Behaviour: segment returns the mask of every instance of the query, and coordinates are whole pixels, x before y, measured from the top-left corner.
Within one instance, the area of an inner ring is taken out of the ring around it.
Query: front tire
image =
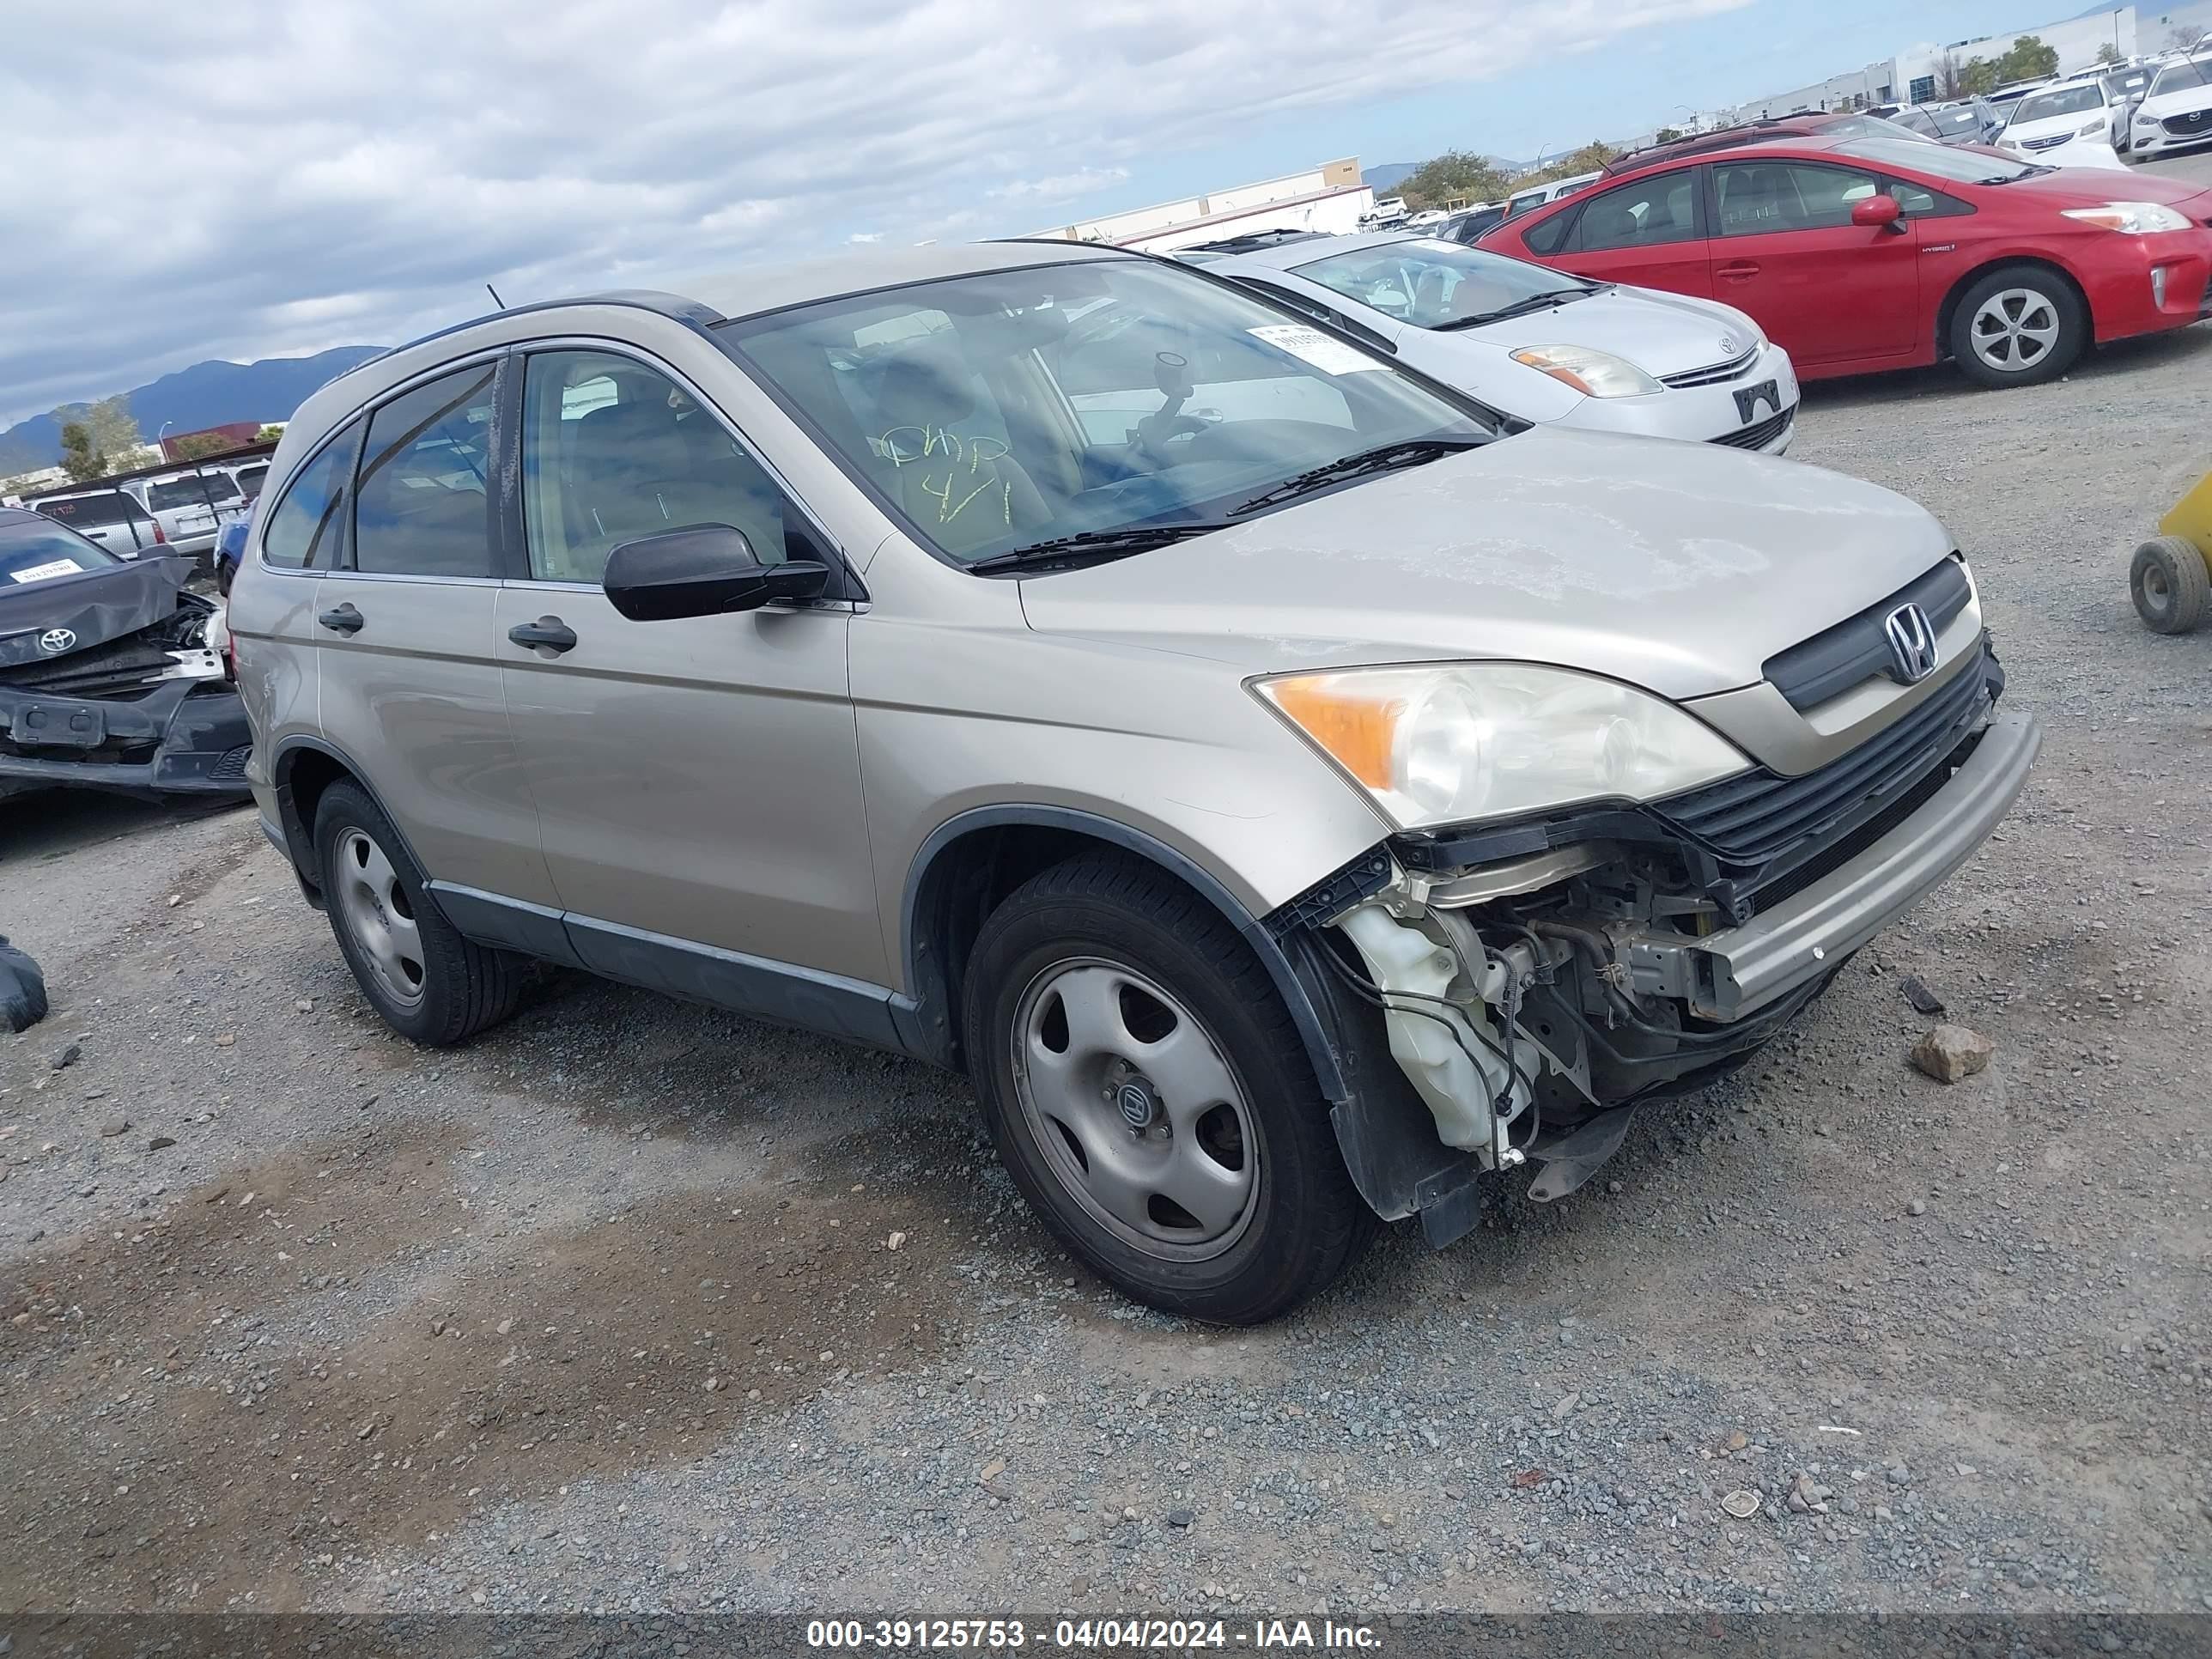
[[[2070,370],[2087,346],[2089,330],[2085,307],[2071,285],[2056,274],[2039,268],[2017,266],[1994,270],[1968,288],[1952,314],[1950,348],[1963,374],[1979,385],[1990,388],[2040,384]]]
[[[1133,1298],[1164,1311],[1228,1325],[1257,1324],[1286,1312],[1330,1284],[1371,1237],[1376,1218],[1353,1188],[1295,1026],[1259,960],[1214,908],[1140,861],[1118,854],[1085,854],[1040,873],[1008,896],[983,924],[965,978],[963,1029],[970,1069],[997,1151],[1031,1207],[1072,1254]]]
[[[2206,557],[2193,543],[2181,536],[2156,538],[2139,546],[2130,564],[2130,591],[2136,608],[2147,626],[2161,634],[2178,635],[2191,632],[2201,624],[2212,598],[2212,572],[2208,572]]]
[[[455,1045],[512,1015],[521,997],[526,959],[473,944],[453,929],[424,894],[423,881],[388,817],[359,786],[344,781],[330,786],[318,803],[315,842],[325,903],[333,933],[363,994],[393,1030],[419,1043],[436,1047]]]

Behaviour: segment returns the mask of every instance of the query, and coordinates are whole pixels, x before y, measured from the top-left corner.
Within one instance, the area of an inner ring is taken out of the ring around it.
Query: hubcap
[[[2025,288],[2003,290],[1990,297],[1975,313],[1969,335],[1975,355],[1989,368],[2007,374],[2024,373],[2043,362],[2056,347],[2060,331],[2059,317],[2052,302],[2043,294]]]
[[[1024,1124],[1054,1176],[1090,1218],[1115,1237],[1155,1257],[1190,1261],[1216,1256],[1231,1247],[1249,1224],[1260,1188],[1259,1145],[1243,1091],[1218,1045],[1191,1012],[1163,988],[1133,969],[1096,957],[1055,963],[1034,978],[1018,1002],[1011,1036],[1013,1077]]]
[[[390,860],[364,831],[348,828],[337,841],[337,896],[349,931],[379,984],[395,1002],[410,1007],[422,1000],[424,981],[421,934],[409,901]]]

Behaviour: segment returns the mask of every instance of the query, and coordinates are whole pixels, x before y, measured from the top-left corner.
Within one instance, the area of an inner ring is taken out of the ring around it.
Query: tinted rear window
[[[112,566],[121,562],[81,537],[60,526],[36,520],[0,520],[0,596],[19,586]]]
[[[33,503],[34,510],[56,521],[76,526],[114,525],[148,520],[149,514],[135,500],[119,492],[106,492],[96,495]]]
[[[237,490],[228,477],[210,474],[205,482],[204,491],[199,479],[173,480],[154,483],[149,490],[149,506],[157,511],[192,505],[220,504],[235,498]]]

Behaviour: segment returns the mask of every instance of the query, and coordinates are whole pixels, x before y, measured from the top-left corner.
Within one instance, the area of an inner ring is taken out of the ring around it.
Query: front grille
[[[108,700],[131,698],[148,690],[159,673],[174,665],[167,652],[140,635],[132,635],[60,656],[34,659],[0,671],[0,683],[12,689],[69,697]]]
[[[2073,134],[2062,134],[2057,136],[2024,141],[2021,148],[2029,151],[2041,151],[2049,149],[2067,143]]]
[[[1814,708],[1876,675],[1896,675],[1886,628],[1888,617],[1905,604],[1919,604],[1936,637],[1966,608],[1972,588],[1960,562],[1948,558],[1887,597],[1835,626],[1765,660],[1761,673],[1799,711]]]
[[[210,780],[217,781],[243,781],[246,776],[246,768],[252,754],[251,744],[234,747],[224,753],[210,772]]]
[[[1980,647],[1946,684],[1917,708],[1846,755],[1807,775],[1784,778],[1763,768],[1659,803],[1651,810],[1671,827],[1713,852],[1724,863],[1741,867],[1769,866],[1831,841],[1887,805],[1940,764],[1989,706],[1988,655]]]
[[[2177,136],[2212,135],[2212,108],[2164,118],[2163,125],[2165,130]]]
[[[1763,911],[1780,904],[1856,858],[1905,822],[1950,781],[1951,767],[1938,764],[1869,817],[1787,868],[1786,872],[1754,888],[1757,908]]]
[[[1759,354],[1759,347],[1755,347],[1727,362],[1695,369],[1658,377],[1662,384],[1671,388],[1684,389],[1721,384],[1741,377],[1757,362]]]
[[[1790,430],[1794,422],[1795,406],[1765,419],[1710,441],[1713,443],[1749,450],[1762,449]]]

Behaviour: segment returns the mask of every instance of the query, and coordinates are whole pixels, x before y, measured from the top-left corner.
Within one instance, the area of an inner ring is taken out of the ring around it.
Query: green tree
[[[276,425],[264,425],[257,431],[252,441],[255,444],[273,443],[282,439],[283,428]]]
[[[1655,143],[1662,144],[1680,142],[1685,136],[1682,132],[1671,127],[1662,127],[1655,133]]]
[[[1395,191],[1415,210],[1423,210],[1453,200],[1488,201],[1501,198],[1508,188],[1504,176],[1486,156],[1470,151],[1449,150],[1429,160],[1401,180]]]
[[[169,447],[177,460],[196,460],[226,453],[240,446],[238,441],[223,434],[210,432],[186,434],[173,441]]]
[[[71,420],[63,424],[60,434],[63,468],[73,483],[83,483],[102,476],[106,470],[106,458],[96,447],[90,430],[83,422]]]
[[[2116,45],[2108,42],[2100,46],[2095,61],[2101,64],[2116,65],[2124,60]]]
[[[1527,189],[1534,185],[1599,170],[1621,153],[1617,149],[1601,141],[1594,141],[1569,154],[1516,177],[1512,182],[1516,189]]]
[[[58,425],[78,424],[86,430],[90,452],[118,467],[130,465],[133,451],[143,442],[137,423],[130,411],[127,396],[118,395],[88,404],[61,406],[52,412]]]
[[[1998,60],[1999,84],[2053,76],[2058,72],[2059,60],[2057,51],[2033,34],[2018,37],[2010,49]]]
[[[2002,74],[2000,62],[1975,58],[1967,61],[1959,70],[1957,80],[1960,96],[1984,95],[1996,89],[2004,78]]]

